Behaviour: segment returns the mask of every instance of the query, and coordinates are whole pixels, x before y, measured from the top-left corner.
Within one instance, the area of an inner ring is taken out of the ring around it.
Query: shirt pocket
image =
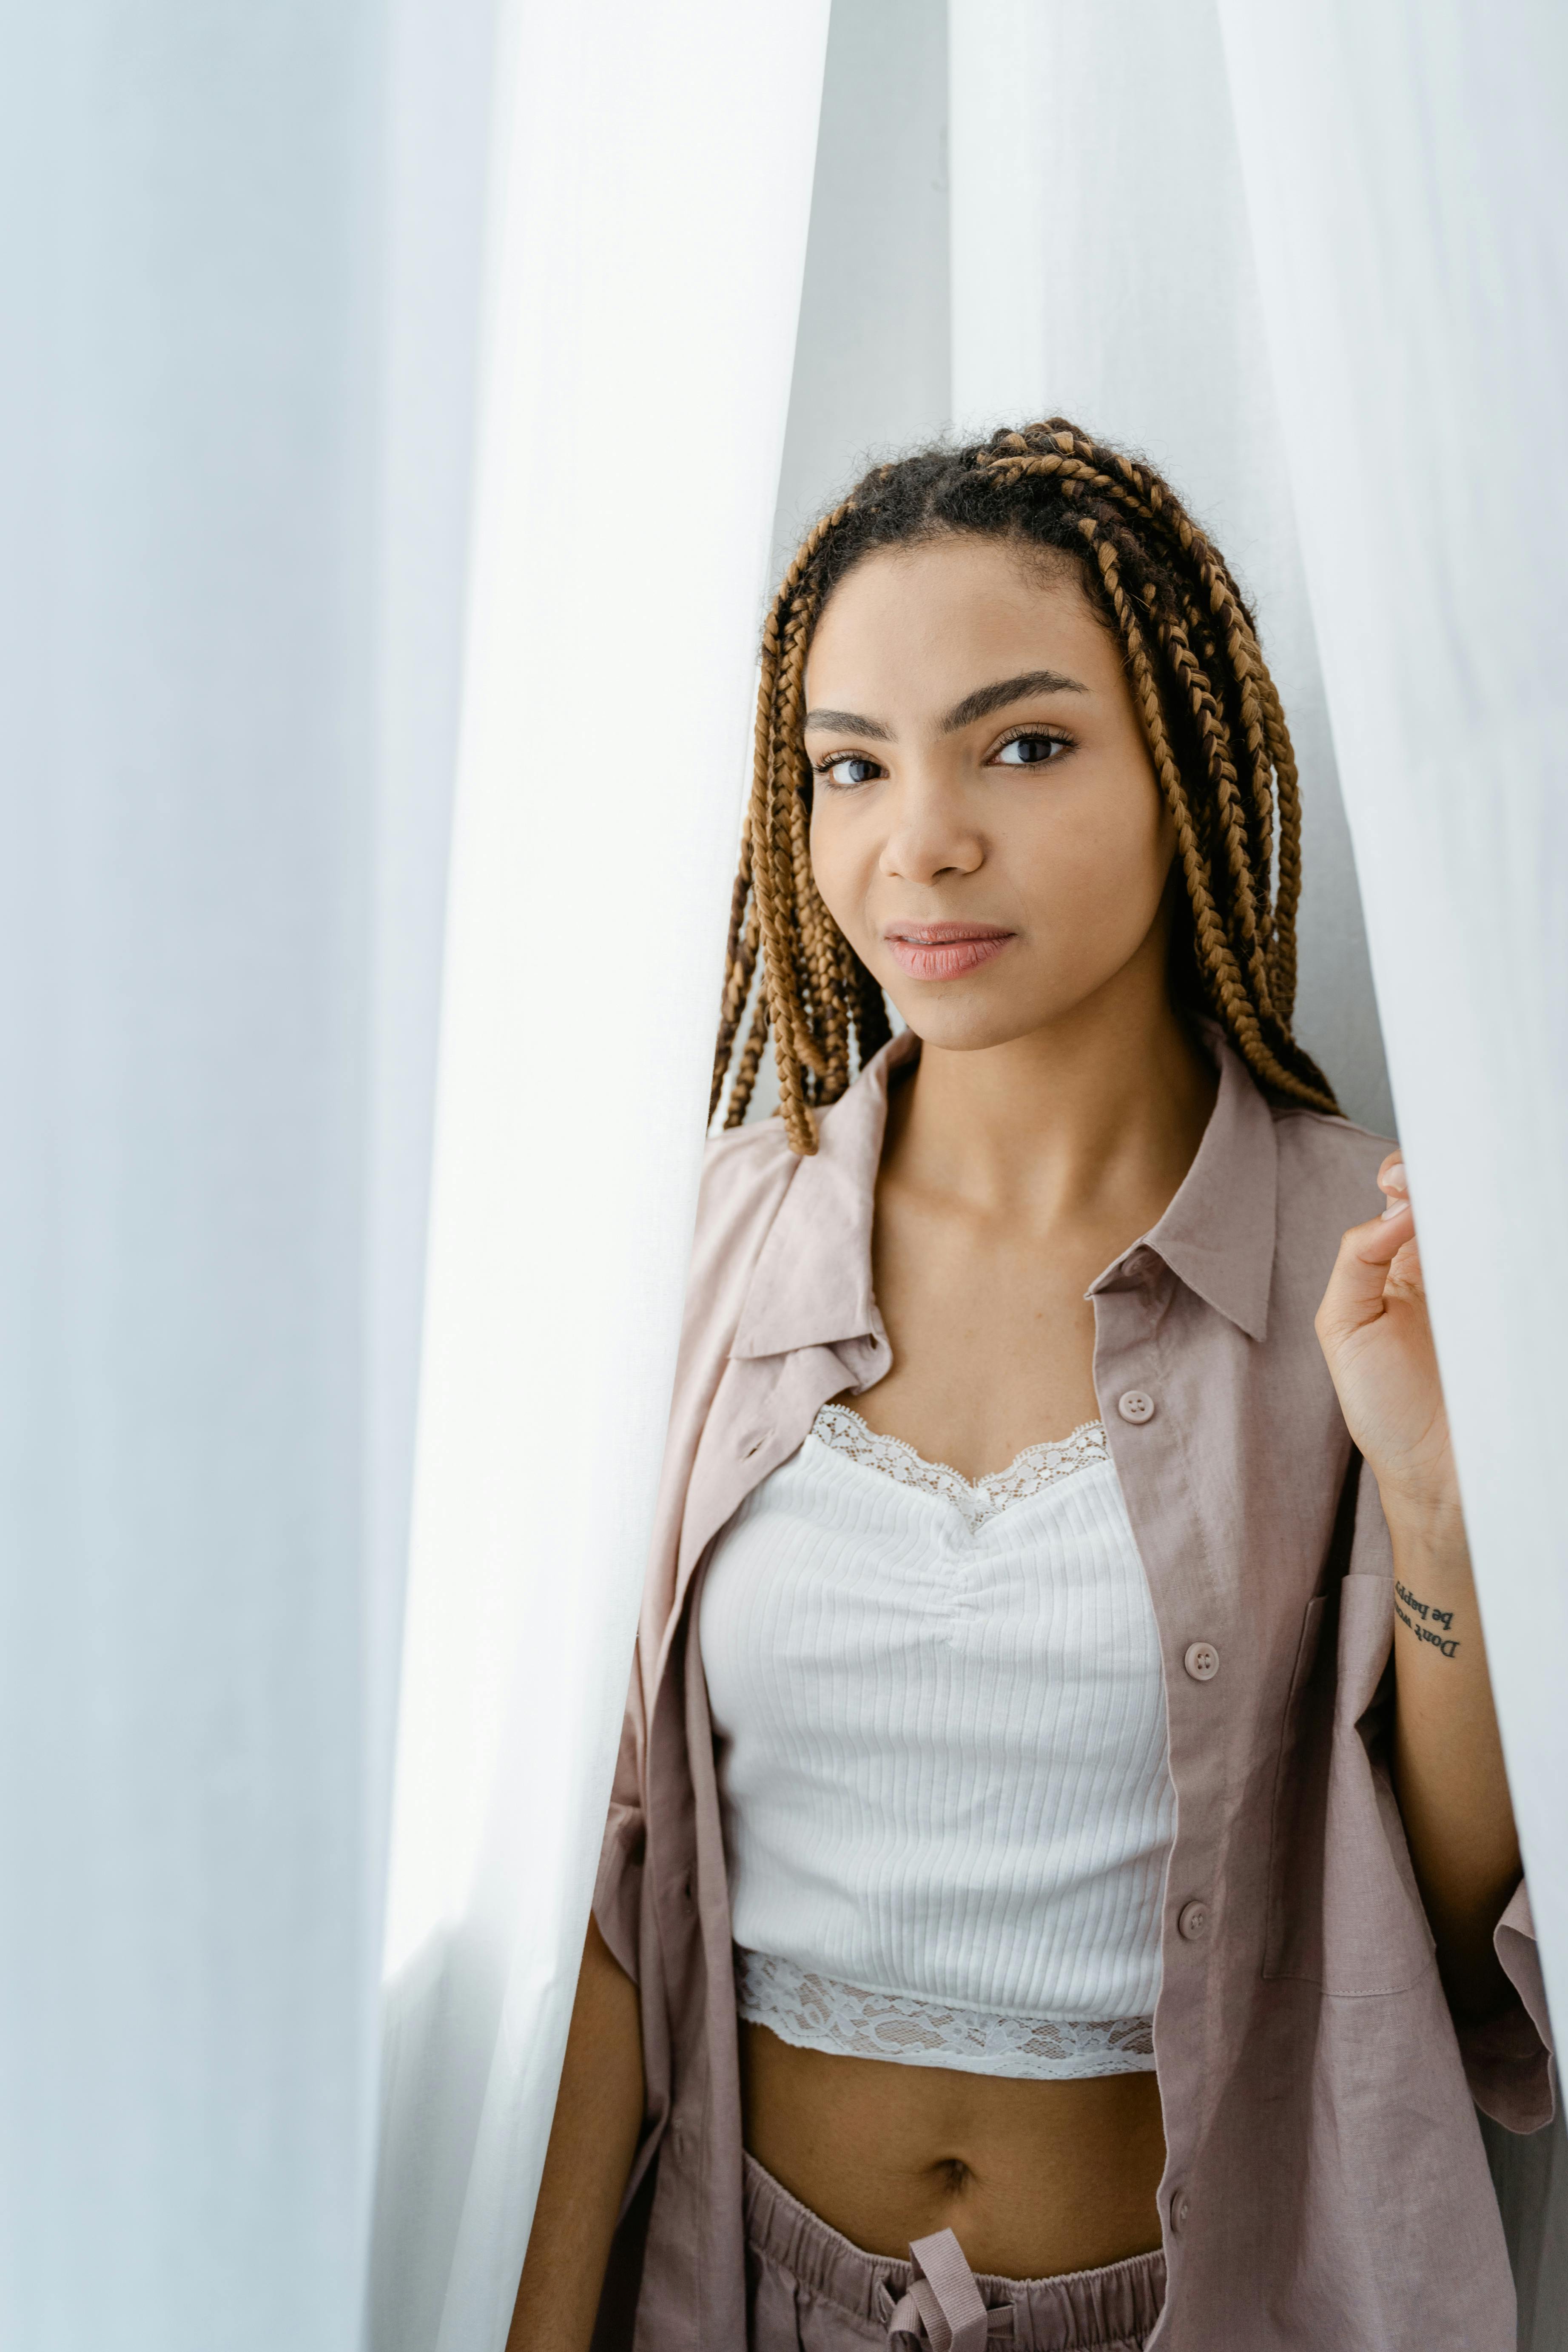
[[[1385,1756],[1391,1706],[1379,1673],[1391,1625],[1388,1580],[1380,1575],[1350,1575],[1307,1604],[1286,1706],[1272,1810],[1264,1977],[1305,1980],[1335,1996],[1376,1995],[1406,1991],[1434,1966],[1434,1948],[1411,1868]]]

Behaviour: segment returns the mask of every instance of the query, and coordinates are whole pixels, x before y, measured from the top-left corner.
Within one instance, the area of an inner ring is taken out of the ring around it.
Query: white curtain
[[[504,17],[471,616],[452,866],[426,1331],[390,1903],[384,2126],[369,2327],[374,2352],[493,2352],[505,2335],[543,2153],[626,1684],[688,1255],[749,731],[749,707],[804,259],[827,13],[825,0],[784,11],[726,0],[525,0]]]
[[[494,2347],[504,2335],[587,1889],[560,1858],[603,1805],[684,1260],[805,224],[826,8],[414,0],[356,7],[66,0],[0,21],[0,2342],[33,2352],[347,2352],[363,2339],[378,2106],[385,1885],[450,809],[467,635],[466,719],[418,1557],[404,1729],[417,1768],[397,1840],[393,2042],[375,2307],[391,2341]]]
[[[382,1891],[420,1286],[428,1096],[461,632],[488,30],[479,0],[399,0],[383,8],[66,0],[0,19],[0,2342],[33,2352],[341,2352],[357,2338],[374,2146]]]
[[[1332,0],[1294,12],[1219,0],[1277,392],[1423,1247],[1517,1815],[1554,2012],[1568,2020],[1568,1723],[1559,1667],[1568,1650],[1568,1559],[1557,1431],[1558,1323],[1568,1308],[1568,702],[1557,584],[1568,518],[1568,17],[1550,0]],[[1537,2352],[1568,2342],[1568,2188],[1560,2145],[1499,2151],[1520,2254],[1525,2340]]]
[[[1568,1306],[1568,697],[1557,577],[1568,535],[1568,16],[1544,0],[1487,5],[1403,0],[1282,13],[1221,1],[1275,376],[1373,946],[1373,954],[1521,1821],[1552,1990],[1568,2019],[1568,1722],[1558,1661],[1568,1654],[1568,1538],[1559,1469],[1557,1315]]]

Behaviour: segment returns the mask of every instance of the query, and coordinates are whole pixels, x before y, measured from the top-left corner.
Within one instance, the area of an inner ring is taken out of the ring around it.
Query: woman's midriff
[[[761,2027],[742,2023],[741,2033],[746,2146],[759,2163],[821,2219],[864,2251],[905,2259],[910,2239],[952,2227],[973,2270],[1021,2280],[1094,2267],[1152,2250],[1162,2241],[1155,2198],[1165,2158],[1161,2105],[1152,2072],[1068,2081],[1012,2080],[796,2049]]]

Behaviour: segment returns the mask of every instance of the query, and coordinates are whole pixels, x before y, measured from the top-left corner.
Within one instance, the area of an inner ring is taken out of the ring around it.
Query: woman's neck
[[[1216,1077],[1162,989],[1083,1008],[1001,1045],[962,1051],[923,1045],[918,1067],[890,1103],[882,1174],[901,1186],[963,1202],[973,1214],[1047,1233],[1081,1223],[1146,1230],[1172,1198],[1195,1155],[1215,1098]]]

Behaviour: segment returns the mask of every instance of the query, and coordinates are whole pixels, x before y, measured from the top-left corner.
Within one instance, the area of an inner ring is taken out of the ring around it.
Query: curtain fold
[[[374,2149],[383,1888],[418,1317],[442,888],[461,628],[489,30],[479,0],[401,0],[350,10],[71,0],[0,26],[0,267],[8,347],[0,380],[0,2341],[33,2351],[342,2352],[359,2335]]]
[[[1553,2005],[1568,2016],[1568,1844],[1560,1801],[1568,1759],[1558,1660],[1568,1647],[1568,1608],[1556,1433],[1558,1321],[1568,1297],[1568,802],[1563,786],[1568,698],[1554,582],[1568,519],[1568,453],[1561,416],[1568,330],[1568,19],[1536,0],[1360,0],[1286,14],[1220,0],[1270,350],[1415,1200],[1514,1791]]]
[[[383,2140],[367,2335],[374,2352],[495,2352],[505,2337],[548,2129],[628,1669],[684,1286],[749,731],[749,707],[806,236],[827,9],[681,0],[651,11],[629,0],[515,0],[502,10],[468,646],[448,906],[429,1262],[389,1910]]]
[[[1568,1606],[1556,1418],[1559,1332],[1568,1300],[1568,799],[1563,784],[1568,700],[1555,584],[1568,515],[1568,454],[1562,416],[1568,350],[1568,19],[1547,0],[1331,0],[1298,11],[1218,0],[1268,338],[1432,1307],[1510,1779],[1552,2009],[1568,2019],[1568,1722],[1560,1690]],[[1567,2206],[1560,2131],[1493,2151],[1520,2277],[1523,2345],[1555,2352],[1568,2340]]]

